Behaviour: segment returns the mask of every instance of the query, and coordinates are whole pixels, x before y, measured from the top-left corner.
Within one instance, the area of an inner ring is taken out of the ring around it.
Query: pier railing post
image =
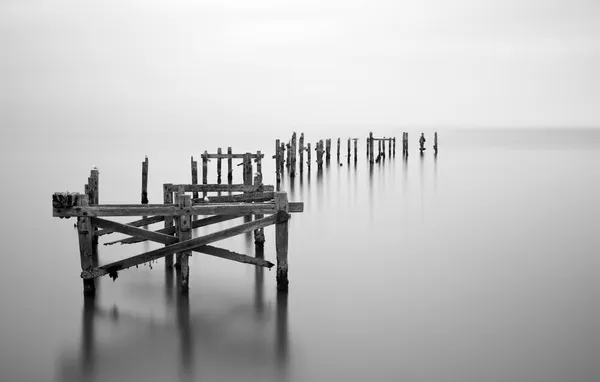
[[[276,242],[277,264],[277,273],[276,277],[277,283],[277,289],[283,291],[287,291],[289,282],[288,277],[288,237],[289,223],[286,219],[285,221],[276,223]],[[282,192],[276,192],[274,197],[276,210],[288,213],[289,209],[288,204],[287,194]]]
[[[177,258],[181,277],[180,292],[185,295],[189,290],[189,257],[191,254],[191,249],[177,254]],[[190,240],[192,238],[191,225],[191,215],[181,215],[177,220],[177,226],[178,237],[180,241]],[[180,208],[184,208],[191,207],[192,204],[190,195],[186,195],[182,193],[178,193],[178,198],[177,203]]]
[[[220,147],[217,149],[217,153],[219,156],[217,159],[217,184],[221,184],[222,163],[222,159],[221,157],[222,153],[222,149]]]
[[[198,183],[198,176],[197,161],[194,161],[193,156],[191,158],[191,169],[192,181],[192,185],[197,185]],[[198,198],[198,192],[194,191],[193,194],[193,198]]]
[[[233,176],[232,157],[232,148],[230,147],[229,146],[227,150],[228,160],[227,164],[228,166],[228,184],[231,185],[233,180]]]
[[[91,222],[91,218],[87,217],[77,217],[77,225],[79,242],[81,267],[82,271],[92,271],[96,265],[94,261],[93,248],[93,228]],[[83,293],[90,296],[95,294],[95,286],[94,279],[83,279]],[[79,194],[77,198],[77,206],[84,207],[89,206],[89,195]]]
[[[208,184],[207,176],[208,168],[207,170],[208,162],[208,152],[206,151],[205,150],[202,158],[203,170],[202,176],[203,178],[203,184]],[[205,198],[207,196],[207,192],[205,190],[203,193],[203,198]]]
[[[142,187],[141,200],[141,204],[148,204],[148,196],[147,192],[148,180],[148,171],[149,165],[148,158],[146,155],[144,162],[142,162]]]
[[[163,204],[173,204],[173,193],[171,188],[173,184],[167,183],[169,184],[163,184]],[[164,228],[168,228],[173,227],[174,223],[173,221],[173,217],[169,216],[164,216]],[[165,258],[165,268],[169,268],[173,266],[173,255],[166,255]]]

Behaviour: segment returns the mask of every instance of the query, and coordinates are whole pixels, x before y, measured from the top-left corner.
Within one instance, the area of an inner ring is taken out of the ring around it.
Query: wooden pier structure
[[[180,291],[185,294],[189,289],[189,272],[188,257],[195,253],[201,253],[234,261],[269,268],[275,266],[271,262],[209,245],[241,234],[254,231],[256,245],[261,247],[264,242],[263,228],[275,225],[277,271],[276,276],[278,290],[286,291],[288,287],[288,236],[290,213],[302,212],[304,208],[303,202],[289,202],[285,192],[274,192],[274,186],[264,185],[259,171],[253,179],[251,160],[256,159],[258,169],[263,156],[259,150],[256,154],[232,154],[228,148],[228,154],[202,154],[203,164],[203,184],[193,184],[197,178],[194,174],[195,165],[192,158],[192,184],[175,184],[167,183],[163,185],[164,204],[99,204],[99,172],[95,167],[90,173],[84,193],[54,193],[52,199],[54,217],[64,218],[77,217],[77,224],[84,294],[92,296],[95,292],[94,279],[108,274],[115,280],[119,271],[163,258],[167,267],[173,265],[172,256],[177,255],[176,268],[181,272]],[[105,244],[125,244],[146,241],[161,243],[164,247],[107,264],[98,267],[98,237],[116,232],[132,237]],[[228,176],[229,184],[207,184],[207,163],[210,158],[225,159],[242,158],[244,167],[244,184],[232,184],[232,177]],[[255,220],[248,219],[244,223],[192,239],[192,230],[237,218],[255,216]],[[106,217],[137,216],[143,218],[125,224],[106,219]],[[165,227],[156,231],[140,228],[163,221]],[[143,168],[143,179],[147,180],[148,168],[146,164]],[[208,196],[209,192],[217,192],[217,196]],[[201,219],[193,220],[199,216],[209,216]],[[227,196],[221,196],[221,192],[228,192]],[[197,197],[198,193],[204,194],[202,198]]]

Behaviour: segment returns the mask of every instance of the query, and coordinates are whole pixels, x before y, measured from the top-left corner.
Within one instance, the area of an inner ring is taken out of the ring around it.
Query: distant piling
[[[147,191],[148,187],[148,177],[149,163],[147,155],[142,163],[142,185],[141,200],[141,204],[147,204],[149,203],[148,199],[148,195]]]

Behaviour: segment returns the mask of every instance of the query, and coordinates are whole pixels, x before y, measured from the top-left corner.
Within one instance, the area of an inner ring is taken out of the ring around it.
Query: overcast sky
[[[600,0],[429,0],[411,1],[389,0],[211,0],[207,1],[175,0],[1,0],[0,5],[0,122],[19,131],[44,128],[72,131],[86,121],[116,128],[160,128],[166,125],[221,127],[245,123],[263,127],[373,125],[472,126],[600,126]]]

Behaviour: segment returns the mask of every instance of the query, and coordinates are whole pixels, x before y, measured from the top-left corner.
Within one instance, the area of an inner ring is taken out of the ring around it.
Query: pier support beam
[[[288,220],[277,222],[275,227],[276,233],[277,272],[276,276],[277,284],[277,289],[281,291],[287,291],[289,283],[288,276],[288,236],[289,224]],[[287,214],[289,209],[287,195],[286,193],[277,192],[274,199],[276,208],[278,211],[282,211]]]
[[[187,294],[189,290],[189,257],[191,254],[191,250],[187,250],[176,254],[177,258],[181,277],[180,291],[183,294]],[[177,220],[177,229],[179,241],[186,241],[192,239],[191,222],[191,215],[181,215]],[[178,193],[178,198],[177,203],[180,208],[184,208],[191,207],[191,196],[180,193]]]
[[[83,272],[87,271],[91,271],[98,265],[94,263],[93,248],[93,229],[90,217],[77,217],[77,225],[79,242],[81,267]],[[91,296],[95,295],[95,285],[94,280],[84,279],[83,282],[83,289],[84,295]],[[88,195],[80,195],[77,199],[77,206],[84,207],[89,206],[89,199]]]
[[[163,185],[163,200],[164,204],[173,204],[173,193],[170,188],[172,186],[171,182]],[[174,226],[174,221],[172,216],[164,216],[164,229],[168,229]],[[173,255],[165,255],[165,267],[168,268],[173,267]]]

